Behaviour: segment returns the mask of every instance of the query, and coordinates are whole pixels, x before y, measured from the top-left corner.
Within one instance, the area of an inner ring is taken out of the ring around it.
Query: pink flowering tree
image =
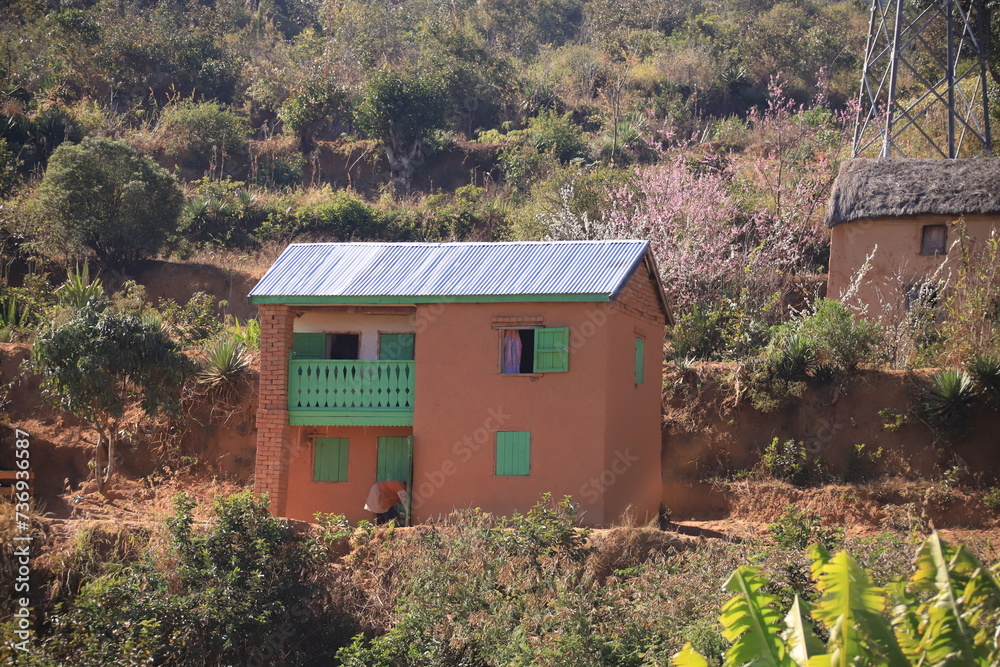
[[[778,82],[774,79],[767,108],[751,113],[747,126],[751,144],[743,153],[727,155],[695,155],[695,146],[679,147],[664,155],[658,165],[639,169],[633,185],[613,193],[607,228],[609,235],[650,239],[663,277],[680,311],[691,307],[712,308],[723,298],[739,298],[755,309],[785,290],[795,274],[817,270],[825,261],[829,237],[823,222],[823,210],[845,142],[844,118],[827,111],[823,89],[811,107],[797,106],[784,95]]]
[[[639,169],[633,184],[611,194],[612,206],[607,218],[607,229],[611,236],[646,239],[650,241],[662,275],[677,306],[682,309],[708,301],[739,277],[743,262],[740,251],[740,239],[744,231],[741,225],[735,224],[738,209],[728,187],[729,175],[727,168],[702,164],[698,169],[690,168],[685,152],[679,151],[657,165]]]
[[[818,268],[828,261],[829,235],[823,220],[825,206],[840,161],[846,155],[853,112],[851,108],[835,113],[828,108],[825,70],[818,73],[818,93],[810,106],[799,105],[784,94],[779,74],[770,80],[768,105],[763,109],[753,109],[748,118],[748,130],[752,143],[746,152],[733,161],[734,178],[743,210],[748,214],[761,220],[760,224],[778,227],[774,233],[784,237],[785,249],[795,254],[788,257],[788,268]]]

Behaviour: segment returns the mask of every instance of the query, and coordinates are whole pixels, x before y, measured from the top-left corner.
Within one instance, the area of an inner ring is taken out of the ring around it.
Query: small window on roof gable
[[[927,225],[922,227],[922,233],[920,255],[942,255],[947,254],[947,226],[943,224]]]

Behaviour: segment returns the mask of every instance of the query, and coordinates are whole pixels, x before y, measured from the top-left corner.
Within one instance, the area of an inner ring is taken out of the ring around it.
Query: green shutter
[[[569,328],[540,328],[534,330],[534,372],[538,373],[555,372],[568,372],[569,342]]]
[[[348,482],[348,460],[349,438],[317,438],[315,442],[314,463],[314,481],[337,482]]]
[[[414,346],[415,338],[414,334],[380,334],[379,356],[379,360],[396,361],[414,360]]]
[[[400,437],[378,437],[377,472],[376,481],[401,480],[409,483],[410,471],[410,436]]]
[[[496,476],[525,476],[530,474],[530,431],[524,431],[496,432]]]
[[[644,381],[644,339],[636,336],[635,341],[635,383],[641,383]]]
[[[293,357],[299,359],[322,359],[326,358],[326,333],[295,333],[293,336]]]

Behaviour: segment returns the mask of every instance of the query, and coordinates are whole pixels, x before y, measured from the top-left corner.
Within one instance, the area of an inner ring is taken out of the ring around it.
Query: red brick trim
[[[658,324],[662,326],[666,324],[666,317],[663,310],[655,280],[650,274],[647,264],[643,262],[636,269],[626,285],[619,293],[617,297],[612,303],[612,307],[640,319]]]

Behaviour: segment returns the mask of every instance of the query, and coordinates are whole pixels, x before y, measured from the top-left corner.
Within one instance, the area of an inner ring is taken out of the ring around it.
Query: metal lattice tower
[[[956,158],[990,154],[992,150],[986,84],[986,64],[982,38],[986,33],[981,24],[982,12],[972,12],[977,0],[873,0],[852,150],[852,156]]]

